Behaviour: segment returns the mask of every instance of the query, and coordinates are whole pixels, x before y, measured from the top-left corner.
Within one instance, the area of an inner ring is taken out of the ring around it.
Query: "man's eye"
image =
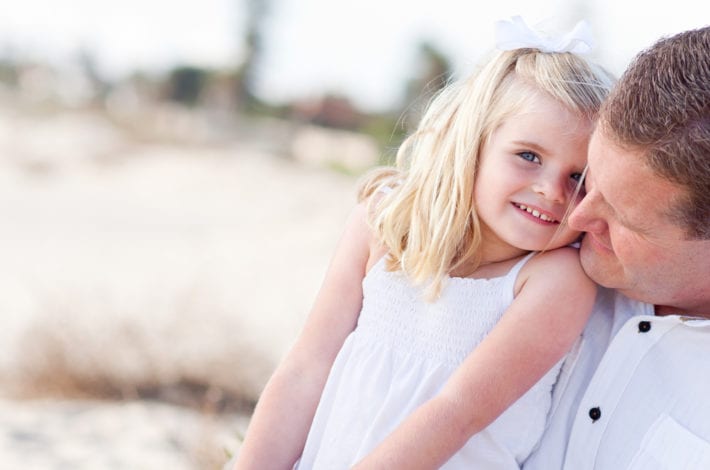
[[[583,176],[582,173],[573,173],[572,175],[571,173],[571,178],[576,182],[578,183],[583,180],[582,179]]]
[[[535,153],[527,151],[525,151],[517,154],[519,157],[527,161],[529,161],[535,163],[539,163],[540,161],[539,157]]]

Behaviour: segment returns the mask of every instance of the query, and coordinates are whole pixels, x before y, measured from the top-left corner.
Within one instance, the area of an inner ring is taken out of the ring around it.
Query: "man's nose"
[[[592,193],[588,193],[578,204],[569,215],[568,220],[568,224],[571,229],[578,231],[600,233],[606,225],[602,218],[599,216],[595,199],[596,195]]]

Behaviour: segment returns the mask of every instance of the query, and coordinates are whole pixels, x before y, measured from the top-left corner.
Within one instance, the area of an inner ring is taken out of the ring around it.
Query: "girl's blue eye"
[[[535,163],[539,163],[540,161],[539,156],[532,152],[526,151],[522,151],[524,152],[519,152],[517,155],[521,158],[527,161]]]
[[[586,192],[585,184],[582,173],[574,173],[570,175],[570,177],[574,182],[573,186],[575,190],[578,185],[580,188],[579,194],[583,196],[587,193]]]

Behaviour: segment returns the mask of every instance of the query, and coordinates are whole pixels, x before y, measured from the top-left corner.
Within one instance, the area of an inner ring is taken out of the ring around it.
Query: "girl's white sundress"
[[[437,302],[429,303],[423,300],[421,290],[412,286],[401,273],[384,271],[384,258],[371,268],[363,281],[364,301],[356,329],[347,338],[334,363],[326,384],[297,469],[341,470],[349,468],[364,457],[420,405],[435,396],[455,370],[495,325],[513,300],[514,284],[520,269],[531,256],[520,261],[503,277],[488,279],[450,278]],[[485,470],[518,469],[536,445],[544,429],[551,400],[551,390],[559,371],[559,364],[485,430],[473,436],[442,468],[447,469],[480,469]]]

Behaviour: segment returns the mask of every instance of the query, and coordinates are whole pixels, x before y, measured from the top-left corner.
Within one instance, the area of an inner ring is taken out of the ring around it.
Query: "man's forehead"
[[[600,178],[602,174],[605,180],[613,180],[622,182],[640,174],[645,174],[649,177],[652,173],[649,168],[644,165],[641,151],[636,151],[625,148],[606,136],[601,130],[596,129],[590,139],[588,150],[588,160],[589,172],[597,174]]]
[[[611,149],[611,143],[597,128],[591,136],[588,148],[588,168],[587,177],[593,179],[595,175],[603,173],[608,164],[605,162],[606,158],[604,158]]]

